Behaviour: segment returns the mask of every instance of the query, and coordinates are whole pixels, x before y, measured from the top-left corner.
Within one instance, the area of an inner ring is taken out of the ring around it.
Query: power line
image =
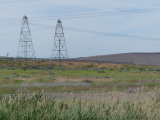
[[[37,1],[35,2],[39,1],[43,1],[41,0],[6,0],[4,1],[0,1],[0,3],[7,3],[20,2],[32,2],[35,1],[33,2]]]
[[[91,34],[100,34],[104,35],[117,37],[128,38],[142,39],[145,40],[160,41],[160,38],[145,37],[141,36],[130,35],[115,33],[103,32],[99,31],[89,30],[76,28],[66,27],[63,28],[76,32],[83,32]],[[30,23],[31,26],[36,26],[44,28],[48,28],[55,29],[55,26],[48,25],[44,25],[40,24]]]
[[[35,26],[48,28],[55,29],[56,27],[57,26],[46,25],[33,23],[30,23],[31,26]]]
[[[63,19],[74,18],[89,17],[104,16],[111,16],[116,15],[131,14],[143,13],[154,12],[159,12],[160,10],[159,8],[150,8],[146,9],[142,9],[130,10],[120,11],[116,12],[118,11],[114,12],[107,12],[95,13],[83,14],[71,15],[67,15],[63,17],[60,18]],[[53,17],[61,17],[59,16],[50,16]]]
[[[155,12],[159,12],[160,10],[160,9],[156,8],[152,8],[154,9],[144,9],[130,10],[125,11],[111,12],[94,13],[84,14],[67,15],[61,16],[53,16],[39,17],[34,17],[33,19],[44,20],[51,19],[49,18],[55,19],[59,18],[64,19],[81,18],[91,17],[104,16],[111,16],[118,15],[133,14],[144,13]]]
[[[86,11],[100,11],[103,9],[73,9],[69,10],[64,10],[60,11],[62,10],[50,11],[48,11],[44,12],[46,11],[42,12],[43,11],[39,12],[33,12],[31,11],[25,14],[32,14],[35,13],[33,14],[37,13],[39,14],[40,13],[58,13],[63,12],[61,13],[68,12],[78,12],[82,11],[83,13],[83,10],[86,14]],[[11,15],[18,14],[23,14],[23,12],[19,12],[15,13],[5,13],[8,14],[13,14]],[[2,13],[3,13],[3,12],[2,11]]]
[[[99,34],[111,36],[119,37],[132,38],[139,39],[152,40],[158,40],[159,42],[160,38],[152,38],[140,36],[130,35],[115,33],[103,32],[91,30],[87,30],[75,28],[65,27],[63,28],[73,31],[83,32],[87,33],[85,32],[90,33]]]
[[[160,10],[159,8],[149,8],[147,9],[142,9],[130,10],[111,12],[105,12],[97,13],[81,14],[66,15],[60,16],[50,16],[34,17],[30,17],[31,19],[42,20],[55,19],[59,18],[64,19],[81,18],[90,17],[105,16],[121,15],[130,14],[146,13],[153,12],[159,12]],[[1,22],[9,22],[15,20],[22,20],[19,18],[11,18],[9,19],[0,19]]]
[[[141,39],[146,40],[151,40],[160,41],[160,38],[145,37],[141,36],[130,35],[115,33],[105,32],[90,30],[81,29],[77,28],[65,27],[63,28],[76,32],[83,32],[93,34],[98,34],[112,36],[118,37],[129,38]],[[47,25],[37,24],[31,23],[30,25],[33,25],[43,27],[51,28],[52,29],[56,27],[54,26]]]

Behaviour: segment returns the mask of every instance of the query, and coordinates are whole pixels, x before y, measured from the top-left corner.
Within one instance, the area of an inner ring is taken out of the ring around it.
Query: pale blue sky
[[[115,12],[136,10],[141,9],[160,9],[160,3],[156,0],[95,0],[41,0],[26,2],[10,2],[13,1],[24,1],[22,0],[0,0],[0,46],[1,50],[0,52],[0,56],[6,56],[6,52],[11,54],[9,56],[15,57],[17,52],[21,25],[21,21],[24,15],[28,16],[30,23],[48,25],[55,26],[58,18],[61,18],[64,28],[65,37],[69,55],[70,58],[75,57],[81,57],[99,55],[111,54],[133,52],[160,52],[160,11],[149,12],[133,14],[124,14],[108,16],[107,13],[102,16],[96,16],[95,13]],[[54,39],[54,28],[40,27],[31,25],[30,27],[34,46],[36,55],[36,57],[45,57],[47,58],[51,57],[51,53]],[[133,38],[117,37],[111,35],[99,34],[102,32],[107,33],[113,33],[154,38],[159,38],[159,40],[155,40],[151,39],[149,40]],[[72,31],[67,28],[75,28],[94,31],[99,31],[100,33],[95,34],[88,32],[82,32]],[[93,17],[79,17],[78,13],[79,14],[94,14]],[[69,15],[78,15],[78,18],[65,18]]]

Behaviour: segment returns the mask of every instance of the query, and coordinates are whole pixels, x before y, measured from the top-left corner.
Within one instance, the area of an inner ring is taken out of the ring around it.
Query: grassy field
[[[24,95],[20,93],[16,95],[12,95],[4,96],[0,98],[0,119],[3,120],[15,119],[32,120],[40,120],[38,119],[44,120],[48,119],[53,120],[131,120],[129,119],[136,120],[158,120],[160,117],[159,111],[160,109],[160,97],[158,92],[157,94],[157,89],[148,94],[138,93],[137,93],[129,97],[128,98],[127,93],[122,93],[114,92],[109,94],[110,97],[106,99],[94,98],[96,99],[68,99],[62,100],[54,98],[55,99],[49,99],[49,97],[43,93],[39,94],[38,93],[34,93],[31,95]],[[153,97],[148,98],[149,95]]]
[[[0,120],[11,119],[22,119],[26,120],[31,119],[37,119],[70,120],[107,120],[114,119],[112,120],[145,119],[153,119],[158,120],[160,117],[159,113],[160,109],[160,67],[154,66],[121,65],[119,64],[95,63],[73,62],[62,62],[62,68],[57,68],[55,62],[51,63],[48,61],[36,61],[36,64],[32,61],[28,62],[27,66],[23,67],[21,61],[16,62],[12,60],[5,61],[1,60],[0,69]]]
[[[37,69],[15,69],[11,67],[12,68],[1,68],[0,71],[0,88],[4,89],[0,89],[0,93],[3,94],[8,93],[6,94],[15,93],[18,89],[28,92],[40,91],[44,90],[46,92],[79,92],[83,91],[104,92],[111,91],[116,89],[116,90],[120,91],[127,90],[130,88],[135,89],[143,86],[147,88],[146,90],[149,90],[155,87],[159,87],[160,85],[160,68],[156,67],[139,66],[131,65],[116,65],[112,64],[84,63],[80,65],[79,67],[80,63],[68,63],[66,64],[70,64],[71,67],[58,69],[57,67],[50,69],[44,69],[44,67]],[[45,83],[46,84],[53,84],[52,86],[50,85],[41,85]],[[41,84],[36,86],[35,84],[39,84],[40,82]],[[75,84],[80,84],[80,86],[79,86]]]

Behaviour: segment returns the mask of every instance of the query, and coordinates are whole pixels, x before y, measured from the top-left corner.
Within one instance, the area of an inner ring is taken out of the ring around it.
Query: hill
[[[125,62],[126,63],[133,63],[139,65],[147,65],[160,66],[160,54],[159,52],[157,53],[128,53],[116,54],[108,55],[92,56],[88,57],[78,58],[78,60],[89,60],[104,61],[116,62],[121,63]]]

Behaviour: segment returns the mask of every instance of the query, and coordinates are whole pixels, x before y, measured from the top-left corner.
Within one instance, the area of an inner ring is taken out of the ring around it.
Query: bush
[[[145,71],[145,68],[140,67],[139,70],[141,71]]]
[[[19,74],[14,72],[13,75],[14,79],[15,78],[19,76]]]
[[[54,75],[56,74],[52,71],[48,72],[51,74],[49,75]]]
[[[105,71],[103,70],[97,70],[98,73],[105,73]]]
[[[113,68],[109,68],[109,70],[115,70]]]
[[[111,78],[108,76],[104,76],[104,78]]]
[[[148,71],[155,71],[151,68],[149,68]]]
[[[131,69],[127,68],[127,72],[128,71]]]
[[[32,66],[32,69],[38,69],[38,67],[36,66]]]
[[[123,71],[125,69],[122,67],[119,69]]]
[[[20,76],[23,78],[29,78],[29,75],[26,75],[24,74]]]
[[[124,69],[122,66],[118,71],[118,72],[122,72]]]
[[[5,80],[9,80],[11,77],[8,75],[4,75],[6,76],[3,76],[4,81]]]
[[[99,69],[103,70],[107,70],[107,68],[106,67],[102,67]]]
[[[135,71],[135,73],[142,73],[139,71]]]
[[[160,70],[160,68],[157,68],[156,71],[159,72]]]

